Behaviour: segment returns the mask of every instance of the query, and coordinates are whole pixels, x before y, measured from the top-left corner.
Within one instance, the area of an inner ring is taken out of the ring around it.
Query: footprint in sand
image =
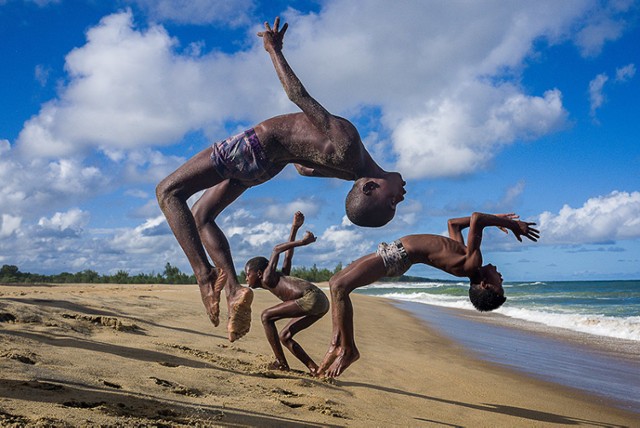
[[[271,392],[279,395],[283,395],[289,397],[296,397],[301,395],[292,391],[283,389],[284,388],[277,387],[273,389],[272,388]]]
[[[170,392],[180,395],[192,397],[200,397],[204,395],[200,391],[196,389],[190,388],[162,379],[154,377],[150,377],[150,379],[154,380],[156,384],[166,388],[170,388]]]
[[[63,406],[68,407],[76,408],[89,409],[95,408],[100,406],[106,404],[106,402],[93,402],[77,401],[73,400],[71,401],[67,401],[62,403]]]
[[[326,402],[322,404],[318,405],[313,405],[309,406],[308,410],[321,413],[327,415],[338,418],[346,419],[350,419],[345,413],[339,410],[334,409],[333,406],[339,404],[327,399]]]
[[[31,420],[22,416],[15,415],[1,411],[0,412],[0,426],[30,426]]]
[[[64,386],[48,382],[38,381],[29,381],[22,383],[22,385],[35,389],[49,391],[60,391],[65,389]]]
[[[287,406],[291,408],[299,408],[304,406],[304,404],[300,403],[296,403],[285,400],[280,400],[280,403]]]
[[[89,315],[73,314],[63,313],[62,316],[63,318],[80,320],[89,322],[93,324],[112,328],[118,331],[130,332],[134,332],[141,329],[135,324],[122,322],[121,320],[115,317]]]
[[[111,382],[105,380],[101,380],[101,381],[105,386],[116,389],[121,389],[122,387],[121,385]]]
[[[2,312],[4,313],[0,313],[0,322],[16,322],[16,318],[13,314],[6,312]]]
[[[31,354],[30,356],[24,355],[21,354],[14,351],[7,351],[0,354],[1,359],[2,358],[13,359],[25,364],[34,365],[36,364],[35,358],[35,354]]]

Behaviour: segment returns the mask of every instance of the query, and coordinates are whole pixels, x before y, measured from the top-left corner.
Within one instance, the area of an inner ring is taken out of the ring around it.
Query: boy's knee
[[[292,335],[290,330],[288,329],[283,329],[279,334],[279,339],[281,343],[285,345],[292,340],[293,335]]]
[[[272,323],[272,318],[268,310],[266,310],[262,312],[261,317],[261,321],[263,325],[266,325]]]
[[[335,279],[331,278],[329,282],[330,290],[331,295],[334,297],[341,297],[345,295],[346,293],[346,289],[347,285],[345,281],[343,281],[340,279]]]
[[[161,207],[164,206],[169,198],[177,195],[176,187],[173,181],[168,177],[160,182],[156,187],[156,197]]]
[[[197,227],[199,229],[208,222],[203,211],[200,207],[199,209],[199,204],[195,203],[191,209],[191,212]]]
[[[168,190],[167,179],[163,179],[156,187],[156,196],[157,200],[161,203],[165,200],[168,193]]]

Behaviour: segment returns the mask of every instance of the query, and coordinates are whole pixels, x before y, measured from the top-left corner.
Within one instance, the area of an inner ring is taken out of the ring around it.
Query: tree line
[[[74,273],[64,272],[57,274],[47,275],[22,272],[14,265],[3,265],[0,269],[0,283],[12,284],[17,283],[96,283],[139,284],[197,284],[194,274],[189,275],[181,272],[179,268],[167,262],[162,273],[140,273],[133,275],[122,269],[111,275],[102,275],[95,271],[88,269]],[[303,267],[293,267],[290,275],[312,282],[319,282],[328,281],[332,275],[343,269],[340,262],[332,271],[326,268],[319,268],[314,264],[311,268]],[[246,283],[245,273],[241,272],[238,278],[240,283]]]
[[[34,284],[41,283],[99,283],[122,284],[197,284],[194,274],[189,275],[181,272],[179,268],[167,262],[162,273],[140,273],[133,275],[122,269],[111,275],[102,275],[95,271],[88,269],[74,273],[64,272],[58,274],[46,275],[22,272],[14,265],[3,265],[0,269],[0,283],[8,284],[23,283]],[[290,272],[292,276],[316,283],[329,281],[332,276],[343,269],[343,263],[339,263],[333,270],[325,268],[318,268],[315,264],[311,267],[293,267]],[[401,277],[381,278],[380,282],[414,282],[437,281],[429,278],[402,275]],[[244,271],[239,274],[238,279],[241,284],[247,283]],[[444,280],[436,280],[442,282]]]

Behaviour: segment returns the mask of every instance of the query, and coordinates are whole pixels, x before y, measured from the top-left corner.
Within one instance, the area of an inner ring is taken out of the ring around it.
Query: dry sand
[[[156,426],[311,426],[462,426],[475,427],[554,426],[569,425],[607,427],[640,426],[640,415],[620,410],[598,398],[511,372],[473,358],[461,347],[440,336],[386,300],[358,295],[354,296],[356,338],[362,357],[334,382],[309,377],[300,362],[289,357],[292,372],[276,372],[265,369],[272,356],[260,322],[260,311],[278,301],[266,291],[255,292],[252,332],[234,344],[228,343],[223,327],[214,328],[208,321],[196,286],[146,285],[100,285],[0,286],[0,426],[110,426],[133,427]],[[296,337],[302,345],[319,363],[331,337],[329,315]]]

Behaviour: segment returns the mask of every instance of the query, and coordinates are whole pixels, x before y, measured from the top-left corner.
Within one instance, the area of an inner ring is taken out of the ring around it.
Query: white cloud
[[[618,39],[624,32],[628,25],[624,19],[620,19],[620,15],[635,6],[633,0],[621,0],[617,1],[604,2],[601,9],[597,9],[586,15],[586,21],[583,26],[574,36],[574,40],[580,51],[584,57],[592,57],[598,55],[606,42]]]
[[[89,213],[76,208],[63,212],[57,212],[50,218],[43,217],[38,221],[38,225],[44,229],[48,229],[62,231],[69,229],[81,230],[88,223],[90,215]]]
[[[87,153],[90,149],[99,148],[112,155],[117,155],[119,150],[130,150],[173,143],[181,139],[189,131],[210,127],[217,129],[225,119],[254,119],[260,106],[271,105],[262,89],[264,81],[273,75],[261,71],[269,65],[265,59],[266,55],[249,55],[242,53],[232,56],[216,53],[198,57],[178,53],[178,41],[170,37],[162,26],[152,26],[143,31],[137,31],[133,25],[132,12],[128,11],[104,17],[98,25],[87,32],[87,43],[67,54],[65,66],[69,77],[69,83],[61,89],[59,97],[44,104],[38,114],[27,121],[18,138],[18,146],[24,154],[31,156],[52,157]]]
[[[401,2],[392,8],[385,2],[368,2],[365,8],[339,1],[329,3],[320,15],[302,16],[291,14],[286,18],[293,22],[287,53],[312,94],[317,92],[331,111],[349,110],[363,104],[379,106],[383,122],[392,135],[393,153],[397,159],[397,168],[408,178],[461,175],[486,166],[502,145],[511,144],[522,139],[536,138],[561,129],[565,124],[567,114],[563,107],[560,92],[550,87],[543,95],[527,95],[517,82],[524,59],[533,54],[533,42],[544,37],[553,42],[560,41],[586,10],[584,4],[561,2],[537,4],[507,3],[489,12],[486,4],[468,4],[462,9],[454,3],[441,3],[436,7],[420,2]],[[333,79],[324,79],[315,70],[330,70]],[[456,25],[448,25],[452,16],[456,17]],[[394,30],[398,22],[402,23],[402,31]]]
[[[295,212],[299,211],[303,213],[307,220],[317,215],[320,209],[319,203],[311,199],[297,199],[285,204],[274,204],[267,207],[263,214],[268,218],[274,220],[283,220],[283,213],[288,213],[292,217]]]
[[[362,233],[358,230],[354,229],[345,229],[335,226],[331,226],[324,231],[321,236],[321,240],[331,243],[333,248],[339,252],[343,252],[348,249],[358,253],[360,252],[358,247],[368,247],[370,243],[364,242]]]
[[[541,234],[541,243],[553,244],[557,243],[564,244],[596,243],[609,242],[617,240],[636,239],[640,237],[640,192],[627,192],[615,191],[607,195],[590,198],[582,207],[574,208],[566,205],[556,214],[545,212],[540,215],[539,222]]]
[[[445,100],[416,116],[404,118],[396,128],[393,136],[395,150],[398,156],[398,167],[405,177],[412,178],[465,175],[473,173],[475,169],[484,167],[487,163],[503,145],[512,143],[517,140],[534,139],[562,128],[565,124],[566,111],[562,107],[561,96],[558,90],[547,91],[543,97],[530,97],[506,87],[494,88],[474,85],[464,89],[459,99]]]
[[[22,221],[22,217],[12,216],[7,214],[3,214],[0,218],[0,239],[8,237],[14,234],[20,227]]]
[[[14,146],[0,139],[0,194],[1,234],[25,234],[20,240],[1,239],[0,253],[19,255],[21,261],[39,267],[80,266],[149,271],[168,261],[188,270],[185,258],[169,230],[151,199],[133,213],[150,219],[137,227],[98,231],[90,229],[67,208],[122,185],[154,184],[184,161],[182,157],[162,155],[156,148],[180,141],[188,132],[199,131],[218,139],[227,136],[226,129],[296,109],[285,97],[255,30],[262,25],[257,22],[237,44],[248,48],[233,55],[209,50],[200,40],[178,40],[160,25],[136,27],[130,10],[105,17],[99,24],[88,30],[86,43],[66,55],[66,78],[58,88],[57,97],[43,104],[37,114],[27,121]],[[521,140],[537,138],[562,128],[567,118],[560,91],[554,88],[532,95],[518,82],[526,59],[535,54],[534,46],[577,40],[582,52],[591,56],[623,29],[612,8],[598,9],[600,3],[551,1],[545,2],[441,3],[372,1],[360,4],[344,0],[336,0],[323,4],[318,14],[301,15],[289,8],[285,15],[291,25],[285,41],[285,54],[311,94],[335,113],[350,117],[371,111],[379,112],[380,120],[371,133],[362,136],[381,165],[396,165],[407,178],[461,175],[486,166],[503,147]],[[220,224],[229,238],[236,262],[242,262],[244,257],[270,253],[272,246],[288,237],[291,213],[299,208],[311,218],[321,207],[314,200],[298,200],[284,207],[288,217],[281,219],[273,206],[254,216],[238,202],[220,218]],[[245,23],[253,2],[160,1],[141,0],[137,2],[158,21],[169,20],[181,23]],[[392,229],[363,232],[344,220],[342,225],[315,231],[320,237],[310,250],[300,251],[296,258],[306,264],[351,260],[376,249],[373,240]],[[421,205],[406,201],[392,227],[418,222]],[[632,78],[636,68],[631,64],[618,70],[619,81]],[[518,185],[505,195],[505,203],[520,193]],[[44,234],[68,231],[53,242]],[[91,163],[98,157],[107,157],[104,164]]]
[[[131,196],[135,198],[145,199],[149,197],[149,193],[140,189],[130,189],[125,191],[125,195]]]
[[[632,63],[626,66],[619,68],[616,69],[616,79],[615,77],[616,82],[625,82],[629,80],[634,77],[636,70],[636,66]]]
[[[591,80],[589,84],[590,112],[591,116],[595,118],[596,114],[596,110],[602,107],[606,99],[604,93],[604,86],[609,80],[607,73],[601,73]],[[628,64],[627,66],[621,67],[616,69],[614,83],[625,83],[631,79],[632,79],[635,74],[635,64]]]
[[[34,76],[36,80],[42,87],[46,86],[49,76],[51,69],[40,64],[35,66]]]
[[[551,43],[565,41],[572,29],[593,25],[594,16],[616,25],[616,8],[597,9],[587,3],[567,2],[505,3],[492,10],[485,4],[468,4],[462,9],[455,3],[428,4],[408,1],[390,7],[384,0],[356,7],[346,0],[337,0],[324,5],[319,14],[302,15],[290,8],[283,14],[292,23],[285,41],[285,53],[311,93],[336,114],[354,113],[364,106],[376,106],[381,114],[381,122],[392,137],[393,149],[385,154],[398,160],[397,167],[408,177],[417,178],[466,174],[487,164],[503,145],[561,130],[566,118],[559,90],[550,88],[542,95],[526,94],[517,81],[524,59],[533,54],[534,41],[546,38]],[[68,54],[65,65],[70,79],[57,98],[43,105],[40,112],[25,124],[17,145],[31,156],[66,156],[98,147],[112,155],[128,150],[175,143],[190,131],[204,129],[222,139],[225,120],[256,122],[268,115],[296,110],[283,93],[255,31],[262,25],[257,22],[248,34],[248,50],[231,55],[215,52],[204,54],[190,44],[180,53],[180,43],[158,24],[143,30],[135,29],[131,10],[108,16],[87,32],[87,43]],[[230,20],[226,2],[138,1],[160,19],[172,16],[180,22],[193,22],[194,15],[209,23],[213,19]],[[420,157],[423,161],[415,168],[408,160]],[[388,164],[380,152],[380,164]],[[403,31],[396,31],[400,21]],[[455,15],[456,25],[449,24]],[[592,21],[581,21],[587,15]]]
[[[63,208],[73,201],[88,198],[108,186],[109,178],[105,177],[96,167],[84,165],[78,158],[60,158],[54,161],[48,161],[36,158],[32,160],[20,159],[7,141],[3,139],[0,143],[0,185],[0,213],[35,217],[59,208]],[[89,193],[86,189],[96,189]]]
[[[155,258],[159,254],[166,253],[169,239],[176,240],[167,231],[168,227],[163,216],[161,215],[154,218],[148,219],[142,224],[132,229],[128,228],[115,233],[110,242],[110,249],[128,254],[143,254],[148,255],[153,254]]]
[[[605,84],[608,80],[608,76],[603,73],[596,76],[589,84],[590,111],[591,117],[595,117],[596,110],[601,107],[604,102],[603,88]]]

